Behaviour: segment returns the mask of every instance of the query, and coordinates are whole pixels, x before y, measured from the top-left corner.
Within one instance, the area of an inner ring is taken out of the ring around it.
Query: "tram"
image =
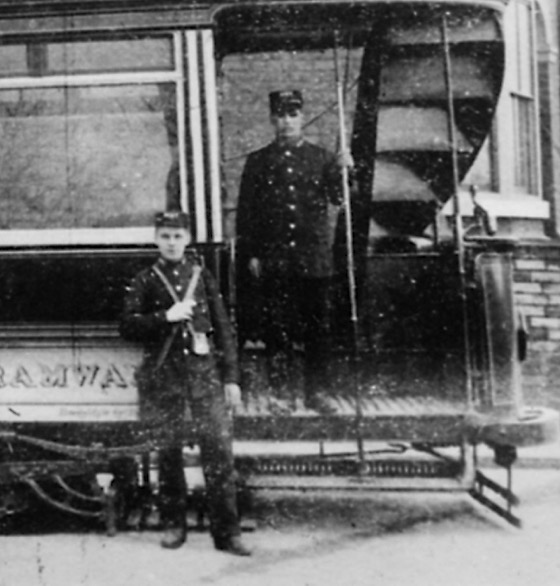
[[[126,282],[154,259],[152,219],[156,211],[178,205],[191,213],[195,247],[219,280],[234,317],[236,313],[234,199],[245,154],[267,141],[266,93],[280,86],[304,85],[311,138],[333,149],[347,140],[357,166],[357,188],[346,195],[342,210],[333,210],[333,246],[338,259],[340,297],[331,399],[336,412],[328,415],[305,409],[296,384],[287,396],[270,396],[263,373],[262,348],[253,339],[242,346],[244,407],[234,413],[237,467],[247,489],[301,488],[458,490],[466,492],[516,526],[521,522],[510,508],[518,502],[510,487],[517,447],[552,442],[558,435],[558,413],[523,403],[520,367],[528,339],[513,299],[513,239],[497,236],[471,189],[478,216],[462,212],[459,190],[489,136],[507,62],[503,26],[507,0],[212,1],[98,0],[0,1],[0,517],[23,511],[35,496],[63,510],[115,522],[114,500],[96,486],[97,474],[110,472],[116,477],[132,462],[142,463],[141,484],[149,490],[149,459],[156,448],[139,422],[134,372],[140,360],[140,349],[120,339],[117,327]],[[477,467],[476,446],[489,445],[509,475],[506,487],[490,480]],[[487,491],[505,500],[504,506],[485,495]]]

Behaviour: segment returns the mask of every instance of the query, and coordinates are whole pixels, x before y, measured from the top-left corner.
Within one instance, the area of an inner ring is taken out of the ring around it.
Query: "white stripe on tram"
[[[207,153],[209,158],[208,162],[210,194],[210,216],[212,238],[214,242],[222,240],[221,194],[220,173],[219,133],[218,120],[218,111],[216,91],[216,77],[213,32],[205,29],[202,33],[203,68],[204,76],[208,137],[208,146]]]
[[[186,31],[188,71],[189,105],[189,127],[191,139],[191,157],[192,161],[194,193],[189,196],[194,199],[195,219],[196,232],[195,237],[196,241],[204,243],[207,239],[205,191],[204,179],[203,146],[200,94],[200,87],[198,73],[199,62],[197,40],[197,31]]]
[[[179,171],[180,193],[180,205],[182,210],[188,212],[187,187],[187,172],[186,155],[187,149],[185,136],[185,132],[178,132],[178,155]],[[177,127],[183,130],[186,126],[186,100],[184,83],[176,83],[177,99]],[[177,61],[175,65],[176,70],[182,73],[184,70],[184,45],[181,33],[176,32],[173,39],[174,45],[174,51]]]

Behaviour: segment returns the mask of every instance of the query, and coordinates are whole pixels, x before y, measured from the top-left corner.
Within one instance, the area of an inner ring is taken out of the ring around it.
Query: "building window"
[[[535,123],[534,98],[512,93],[512,104],[513,120],[515,132],[514,171],[514,183],[517,189],[524,193],[535,193],[535,172],[536,168],[535,137]]]
[[[515,40],[516,54],[515,67],[512,72],[513,76],[511,94],[514,137],[514,187],[517,192],[527,194],[537,194],[539,190],[538,185],[537,167],[538,163],[537,140],[537,116],[534,60],[535,48],[532,22],[531,3],[524,0],[517,0],[513,7],[515,11]]]

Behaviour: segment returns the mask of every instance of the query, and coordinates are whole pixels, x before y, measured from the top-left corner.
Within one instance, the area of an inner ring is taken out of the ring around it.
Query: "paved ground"
[[[165,585],[270,586],[512,586],[557,586],[560,582],[560,558],[558,552],[560,517],[560,470],[522,469],[516,473],[515,486],[523,501],[519,512],[526,522],[523,530],[514,529],[481,507],[464,494],[376,494],[368,498],[362,496],[299,494],[264,495],[257,502],[258,531],[245,534],[246,541],[255,549],[251,559],[236,558],[213,550],[207,533],[192,533],[186,546],[177,551],[164,551],[158,546],[159,532],[126,532],[111,538],[91,528],[52,525],[41,534],[21,530],[19,535],[1,536],[0,586],[161,586]],[[491,469],[488,473],[501,477],[502,470]]]

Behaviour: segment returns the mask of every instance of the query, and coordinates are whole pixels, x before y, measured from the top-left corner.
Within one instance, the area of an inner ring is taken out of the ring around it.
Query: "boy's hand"
[[[166,318],[168,322],[178,322],[188,320],[192,318],[193,313],[193,309],[196,304],[195,300],[185,300],[187,301],[176,302],[171,308],[167,310],[166,314]]]

